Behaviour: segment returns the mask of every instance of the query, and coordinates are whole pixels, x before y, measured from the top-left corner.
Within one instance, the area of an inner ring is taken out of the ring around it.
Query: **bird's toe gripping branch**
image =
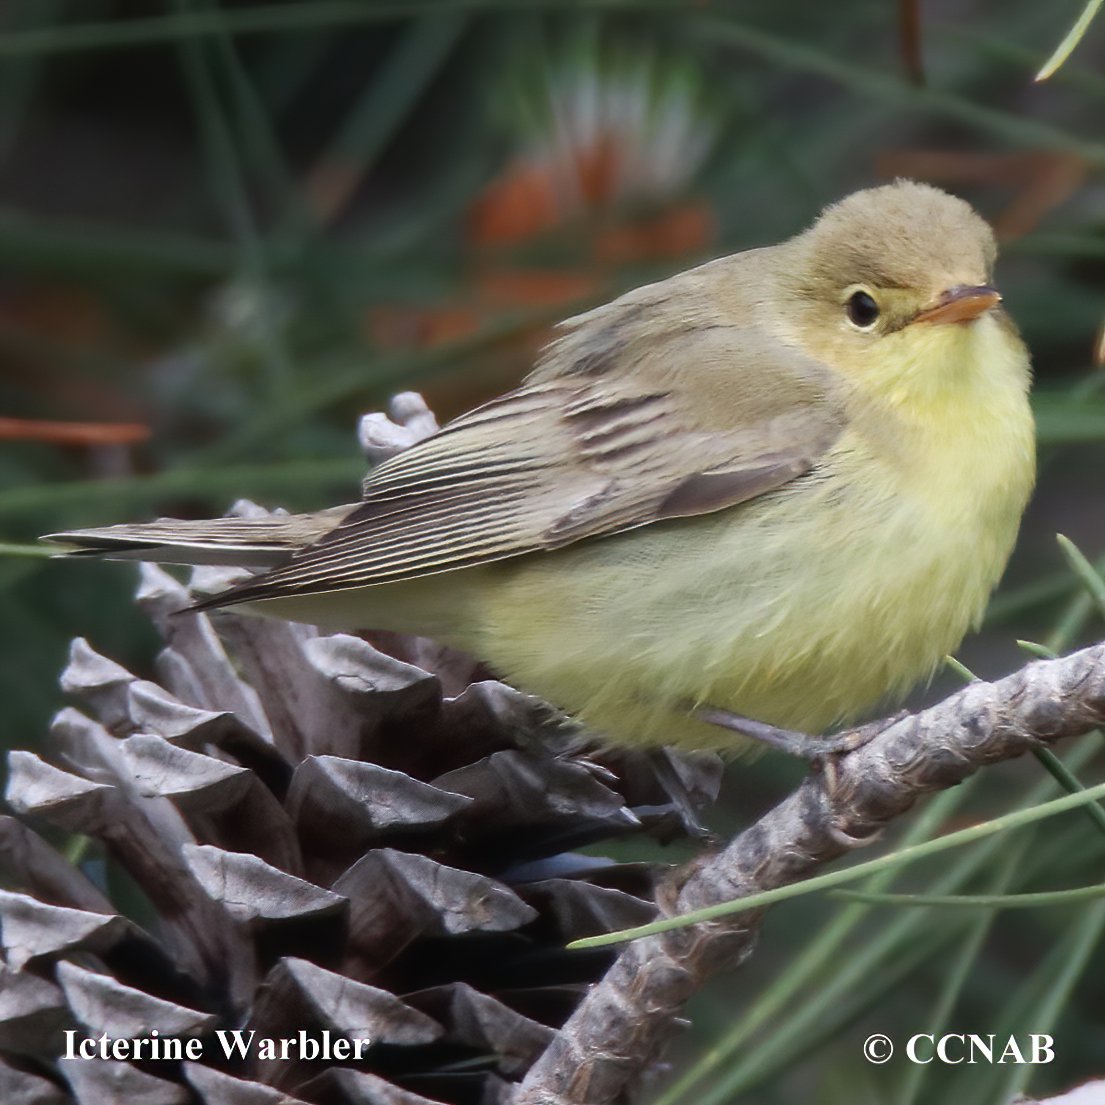
[[[699,719],[737,733],[775,749],[817,765],[822,765],[831,758],[846,754],[863,746],[907,715],[906,711],[825,737],[812,735],[776,726],[708,705],[703,705],[694,709],[694,714]]]

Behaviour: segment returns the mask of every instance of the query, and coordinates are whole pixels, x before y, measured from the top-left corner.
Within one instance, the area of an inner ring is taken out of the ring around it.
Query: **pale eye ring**
[[[880,316],[880,308],[874,297],[866,289],[860,288],[851,292],[845,302],[845,313],[850,323],[861,330],[870,330],[877,322]]]

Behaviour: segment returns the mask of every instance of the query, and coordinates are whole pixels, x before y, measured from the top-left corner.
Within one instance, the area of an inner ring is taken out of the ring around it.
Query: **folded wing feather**
[[[453,421],[438,433],[383,463],[366,481],[363,500],[332,529],[277,568],[211,599],[211,606],[381,584],[546,550],[663,520],[730,508],[781,486],[809,471],[838,437],[846,421],[836,383],[822,365],[756,331],[710,325],[692,342],[671,345],[645,332],[621,339],[619,376],[608,374],[594,357],[586,368],[567,360],[557,371],[557,345],[527,384]],[[688,347],[697,353],[691,362],[677,358]],[[579,340],[571,333],[562,343],[570,350]]]

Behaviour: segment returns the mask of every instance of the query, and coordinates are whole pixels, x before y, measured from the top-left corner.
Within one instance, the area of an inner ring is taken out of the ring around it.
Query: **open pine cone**
[[[61,685],[90,711],[64,708],[53,721],[48,757],[12,752],[7,800],[19,817],[0,817],[0,1101],[7,1105],[109,1105],[141,1099],[146,1105],[418,1105],[427,1101],[477,1105],[501,1104],[611,958],[608,952],[565,952],[567,940],[652,918],[659,865],[617,863],[572,851],[597,840],[686,825],[689,803],[712,799],[720,773],[714,757],[586,753],[580,736],[546,705],[492,679],[476,679],[475,663],[421,640],[362,638],[231,613],[170,617],[197,591],[230,578],[223,570],[195,569],[189,588],[158,568],[145,566],[137,599],[166,639],[154,682],[140,679],[78,639]],[[203,1055],[191,1061],[65,1058],[67,1042],[107,1037],[197,1039]],[[361,441],[374,459],[426,432],[426,408],[406,396],[401,423],[366,420]],[[260,1039],[297,1040],[371,1040],[359,1059],[262,1056]],[[72,864],[30,825],[98,842]],[[253,1046],[226,1059],[221,1039],[237,1029]]]

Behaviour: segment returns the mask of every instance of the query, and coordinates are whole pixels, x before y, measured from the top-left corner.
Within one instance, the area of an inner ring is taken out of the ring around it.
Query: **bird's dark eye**
[[[856,290],[848,299],[846,303],[846,311],[848,319],[856,326],[863,329],[871,328],[878,319],[880,312],[878,304],[870,294],[861,290]]]

